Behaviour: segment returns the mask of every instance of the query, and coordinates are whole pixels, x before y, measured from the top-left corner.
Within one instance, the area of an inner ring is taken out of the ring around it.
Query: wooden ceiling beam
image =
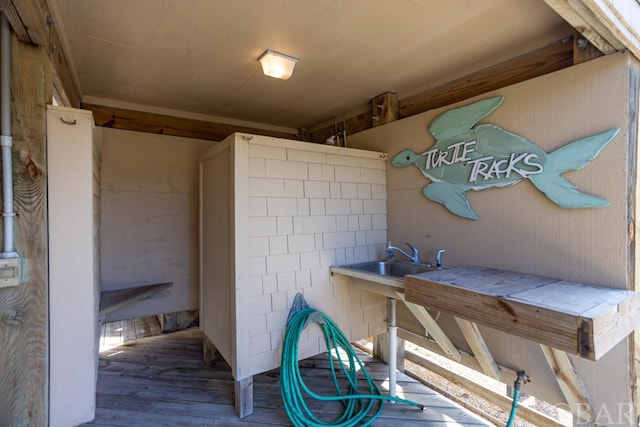
[[[531,52],[452,81],[443,85],[403,99],[399,101],[399,118],[405,118],[436,108],[457,102],[494,90],[550,73],[573,65],[573,37],[569,36],[563,39]]]
[[[6,15],[14,33],[21,42],[47,47],[52,64],[53,76],[53,90],[56,98],[66,106],[79,108],[81,95],[72,73],[68,59],[66,55],[56,26],[51,17],[51,13],[45,0],[0,0],[0,8]]]
[[[586,39],[603,53],[608,54],[619,50],[628,49],[640,60],[640,36],[632,24],[640,19],[640,4],[636,2],[628,2],[623,14],[612,2],[606,2],[590,0],[544,0],[546,4],[571,25]],[[614,3],[619,6],[618,2]]]
[[[11,25],[14,32],[20,41],[33,44],[39,46],[47,46],[49,39],[48,34],[49,32],[47,22],[49,16],[49,10],[44,0],[0,0],[0,7],[6,15]]]
[[[159,114],[131,110],[120,108],[82,103],[82,108],[93,112],[95,122],[97,126],[119,129],[200,139],[216,141],[220,141],[235,132],[250,133],[289,139],[298,139],[296,134],[223,123],[213,122]]]
[[[441,86],[429,89],[398,101],[399,119],[405,118],[460,101],[494,90],[568,67],[573,65],[573,37],[571,35],[539,49],[447,83]],[[372,111],[370,110],[345,121],[348,135],[372,128]],[[311,132],[311,142],[323,142],[335,132],[332,124]]]

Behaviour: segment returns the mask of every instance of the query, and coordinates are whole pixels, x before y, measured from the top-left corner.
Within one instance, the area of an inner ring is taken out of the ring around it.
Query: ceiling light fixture
[[[265,75],[276,78],[286,80],[291,77],[295,65],[298,61],[298,59],[272,50],[266,50],[258,59],[262,66],[263,71]]]

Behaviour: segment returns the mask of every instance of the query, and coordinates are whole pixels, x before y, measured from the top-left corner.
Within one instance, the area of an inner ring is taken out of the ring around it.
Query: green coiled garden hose
[[[404,399],[383,395],[379,387],[371,378],[347,339],[332,319],[322,313],[307,306],[290,315],[285,332],[281,363],[281,393],[285,409],[291,422],[296,426],[341,426],[370,425],[382,412],[384,401],[396,401],[424,409],[423,405]],[[336,394],[330,396],[317,394],[309,389],[302,378],[298,362],[298,347],[301,334],[309,321],[317,323],[324,331],[333,383]],[[340,401],[344,411],[332,421],[324,421],[315,416],[306,404],[305,397],[325,401]],[[346,354],[346,362],[341,356],[335,357],[348,383],[341,388],[332,355]],[[364,387],[357,376],[361,372],[367,385]]]

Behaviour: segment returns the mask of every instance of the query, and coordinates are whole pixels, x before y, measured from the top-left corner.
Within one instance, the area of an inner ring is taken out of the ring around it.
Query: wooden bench
[[[101,292],[101,298],[99,315],[103,316],[134,302],[153,297],[167,290],[173,286],[173,282],[165,282],[167,283],[152,284],[126,288],[110,291]]]

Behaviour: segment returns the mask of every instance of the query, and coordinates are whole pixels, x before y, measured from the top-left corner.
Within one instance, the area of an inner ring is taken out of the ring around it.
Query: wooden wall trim
[[[553,10],[561,16],[602,52],[606,54],[621,50],[628,49],[635,57],[640,59],[640,33],[634,27],[640,17],[640,4],[635,1],[614,2],[610,1],[588,0],[544,0]],[[624,11],[617,8],[624,7]]]
[[[65,106],[76,108],[80,108],[81,102],[81,93],[77,86],[66,54],[63,48],[62,42],[56,24],[52,23],[49,34],[50,38],[49,43],[49,48],[53,69],[53,87],[57,99]]]
[[[573,65],[573,50],[572,35],[529,53],[482,70],[459,79],[454,80],[446,84],[403,99],[399,101],[399,113],[401,119],[426,111],[470,98],[474,96],[550,73]]]
[[[15,208],[17,214],[15,226],[16,250],[21,256],[22,272],[19,286],[0,289],[0,379],[0,425],[27,425],[48,426],[48,290],[46,164],[46,112],[45,105],[50,79],[50,71],[45,48],[24,44],[13,37],[12,48],[12,102],[14,190]]]
[[[297,135],[283,132],[222,123],[205,121],[166,115],[130,110],[121,108],[82,103],[81,108],[92,111],[97,126],[159,134],[216,141],[221,141],[230,135],[236,132],[257,134],[288,139],[297,139]]]
[[[503,87],[527,80],[568,67],[573,65],[573,36],[571,35],[534,51],[468,75],[445,84],[402,99],[398,101],[399,113],[399,118],[406,118],[429,110],[447,105]],[[371,110],[346,120],[347,134],[353,134],[371,128]],[[311,132],[311,142],[323,142],[333,131],[333,126],[327,126]]]

